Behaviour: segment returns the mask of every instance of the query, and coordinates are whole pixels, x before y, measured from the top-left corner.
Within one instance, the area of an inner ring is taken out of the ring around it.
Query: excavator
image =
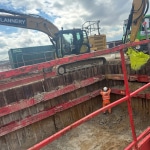
[[[149,39],[150,37],[148,33],[148,31],[150,20],[150,16],[145,14],[148,12],[149,6],[149,0],[133,0],[131,11],[129,16],[127,20],[124,21],[124,34],[122,40],[123,38],[123,43],[134,42],[140,42],[138,41]],[[150,49],[149,42],[148,44],[144,44],[133,48],[128,48],[128,50],[126,50],[126,53],[129,57],[131,65],[131,68],[134,70],[140,70],[141,67],[145,64],[146,64],[150,57],[148,54],[150,54]]]
[[[31,29],[43,32],[43,33],[47,34],[50,39],[51,42],[55,48],[56,58],[61,58],[66,57],[70,55],[78,55],[86,53],[90,53],[91,51],[92,45],[93,47],[96,38],[96,42],[101,43],[100,47],[97,46],[95,50],[100,50],[106,48],[106,36],[101,35],[101,34],[91,37],[91,42],[93,42],[94,43],[89,43],[89,39],[87,33],[87,31],[82,29],[74,29],[64,30],[60,30],[52,23],[46,19],[38,15],[25,14],[9,10],[1,9],[0,10],[0,25],[3,25],[16,27],[28,29]],[[96,65],[100,65],[106,63],[106,59],[103,57],[97,57],[95,58],[90,58],[90,59],[69,64],[65,64],[57,67],[57,72],[58,74],[62,74],[79,69]]]
[[[126,43],[130,41],[131,42],[133,42],[138,38],[140,41],[141,39],[138,35],[138,33],[139,29],[143,30],[143,28],[141,29],[142,24],[144,21],[145,16],[149,8],[149,0],[133,0],[131,11],[127,20],[124,21],[124,32],[123,43]],[[143,40],[144,40],[144,36],[142,39]],[[145,17],[148,18],[148,17],[149,16]]]

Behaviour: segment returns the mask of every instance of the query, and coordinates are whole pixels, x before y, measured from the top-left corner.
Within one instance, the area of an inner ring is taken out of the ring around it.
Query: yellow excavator
[[[150,17],[149,15],[145,16],[149,8],[149,0],[133,0],[132,6],[130,14],[127,21],[126,19],[124,25],[124,30],[123,43],[133,42],[137,42],[142,40],[149,39],[150,37],[148,34],[147,30],[146,21],[146,19],[149,27]],[[141,45],[134,48],[129,48],[127,52],[128,57],[129,56],[131,64],[131,68],[134,70],[138,70],[145,64],[146,64],[150,57],[147,53],[149,53],[149,48],[150,50],[149,44],[145,45]]]
[[[51,41],[55,48],[56,56],[56,58],[60,58],[65,57],[69,55],[77,55],[91,52],[91,47],[94,46],[96,50],[100,50],[106,48],[106,36],[99,34],[100,35],[91,36],[91,43],[89,43],[89,39],[86,30],[80,29],[60,30],[52,23],[44,18],[40,16],[36,15],[25,14],[8,10],[2,9],[0,9],[0,25],[3,25],[17,27],[21,28],[37,30],[43,32],[48,35]],[[82,68],[96,65],[100,65],[106,63],[106,59],[103,57],[98,57],[94,58],[69,64],[65,64],[58,67],[57,72],[59,74],[63,74],[67,72],[73,71],[78,69],[82,69]],[[95,39],[97,43],[101,43],[101,45],[95,45]]]

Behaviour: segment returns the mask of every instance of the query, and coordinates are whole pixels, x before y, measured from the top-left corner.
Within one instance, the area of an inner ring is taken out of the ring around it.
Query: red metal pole
[[[131,97],[135,95],[141,91],[142,91],[150,86],[150,82],[146,84],[135,91],[130,94]]]
[[[122,65],[122,69],[124,76],[124,81],[125,85],[126,95],[128,98],[127,100],[128,110],[129,115],[130,123],[132,134],[133,139],[135,143],[135,149],[137,149],[137,139],[135,129],[132,110],[131,102],[130,91],[128,81],[127,73],[125,59],[123,49],[121,50],[120,51],[121,58],[122,62],[121,60]]]
[[[47,145],[53,141],[57,139],[63,135],[68,131],[69,131],[74,128],[87,121],[88,120],[89,120],[93,118],[99,114],[100,113],[108,109],[120,104],[121,103],[127,100],[129,98],[126,96],[122,98],[102,108],[92,113],[77,121],[61,130],[56,133],[52,135],[46,139],[42,141],[28,149],[29,150],[38,150]]]
[[[23,74],[30,72],[36,71],[40,71],[44,68],[47,68],[59,65],[64,64],[72,63],[78,61],[83,60],[97,56],[98,56],[111,53],[114,52],[120,51],[122,49],[138,45],[145,44],[150,42],[150,40],[142,40],[144,41],[130,43],[124,44],[122,44],[118,46],[114,47],[110,49],[100,50],[90,53],[83,54],[79,55],[66,57],[58,59],[52,60],[51,61],[38,64],[28,65],[30,66],[24,66],[13,70],[2,72],[0,72],[0,79],[4,79],[12,77]]]
[[[118,105],[123,102],[127,100],[128,98],[128,96],[126,96],[122,98],[118,100],[117,100],[114,102],[96,111],[81,119],[68,126],[67,127],[52,135],[46,139],[42,141],[30,148],[27,150],[38,150],[47,145],[53,141],[57,139],[63,135],[68,131],[78,126],[86,121],[91,119],[92,118],[93,118],[103,111],[108,110],[106,109],[111,108],[117,105]],[[150,86],[150,83],[149,83],[145,85],[139,89],[134,92],[129,95],[132,96],[133,96],[139,92],[143,90],[149,86]],[[135,140],[134,142],[133,142],[129,145],[132,146],[136,144]]]
[[[138,141],[138,142],[148,135],[149,133],[150,135],[150,127],[148,127],[145,131],[140,134],[137,139]],[[130,149],[134,146],[135,142],[133,142],[129,144],[124,150],[132,150]]]

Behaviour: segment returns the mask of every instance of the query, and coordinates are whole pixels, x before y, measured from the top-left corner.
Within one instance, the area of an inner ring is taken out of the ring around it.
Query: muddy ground
[[[69,132],[57,140],[48,145],[41,150],[123,150],[132,140],[131,130],[130,127],[128,114],[126,105],[124,102],[123,106],[120,105],[112,109],[112,114],[100,114],[96,117],[88,121],[74,129]],[[138,135],[147,128],[150,124],[150,122],[149,115],[136,112],[133,109],[133,114],[136,130],[136,134]]]

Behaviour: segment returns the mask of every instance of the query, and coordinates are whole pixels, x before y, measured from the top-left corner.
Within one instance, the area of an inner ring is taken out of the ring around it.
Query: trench
[[[100,114],[96,117],[95,117],[79,126],[76,128],[71,130],[61,137],[50,144],[41,149],[43,150],[63,150],[65,149],[72,150],[121,150],[125,149],[125,147],[131,143],[133,139],[132,138],[129,120],[126,103],[124,103],[120,105],[113,108],[111,114]],[[148,113],[147,112],[141,111],[139,111],[139,107],[134,107],[133,110],[133,116],[136,129],[136,134],[137,136],[149,126],[150,122]],[[111,97],[116,98],[114,97],[119,98],[116,94]],[[138,101],[142,101],[139,98]]]
[[[119,79],[113,78],[97,78],[97,76],[108,74],[116,74],[114,75],[122,74],[121,64],[116,62],[113,64],[111,63],[106,65],[88,68],[67,74],[46,79],[33,83],[29,83],[0,91],[1,103],[0,102],[1,108],[10,105],[18,106],[17,103],[30,100],[30,107],[25,103],[28,106],[14,107],[9,107],[17,109],[15,111],[10,109],[11,113],[6,114],[0,117],[0,123],[1,127],[0,134],[1,134],[0,143],[2,150],[15,150],[17,149],[24,150],[30,147],[76,121],[102,107],[102,100],[100,95],[94,92],[100,90],[103,86],[107,86],[115,90],[111,95],[111,102],[115,101],[124,96],[122,93],[118,93],[115,89],[123,91],[124,89],[124,82],[120,77]],[[112,115],[105,115],[101,114],[68,133],[59,139],[49,145],[44,149],[54,149],[58,150],[65,149],[80,149],[84,150],[89,149],[106,149],[105,145],[111,145],[111,143],[103,142],[112,135],[113,142],[117,141],[115,149],[119,144],[117,143],[125,143],[119,148],[121,149],[125,146],[132,140],[129,123],[126,102],[113,108]],[[147,89],[142,95],[132,98],[133,113],[135,121],[135,126],[137,129],[137,134],[141,133],[149,124],[150,108],[150,99],[144,95],[149,93],[150,89]],[[127,64],[127,70],[129,75],[144,75],[149,76],[149,64],[137,72],[131,70],[130,65]],[[57,92],[62,89],[71,84],[75,84],[75,88],[73,91],[65,92],[57,96],[53,96]],[[146,82],[130,81],[130,86],[131,90],[135,90]],[[44,99],[46,94],[51,92],[52,99]],[[106,138],[101,141],[105,134],[106,131]],[[91,81],[87,80],[90,78],[94,80]],[[87,86],[81,86],[81,83],[85,85]],[[30,98],[34,98],[35,102]],[[86,132],[88,139],[83,137],[86,137]],[[125,131],[128,131],[126,136]],[[122,137],[119,139],[119,134]],[[113,149],[113,146],[108,149]],[[95,138],[98,137],[98,140]],[[87,94],[91,93],[91,95]]]

